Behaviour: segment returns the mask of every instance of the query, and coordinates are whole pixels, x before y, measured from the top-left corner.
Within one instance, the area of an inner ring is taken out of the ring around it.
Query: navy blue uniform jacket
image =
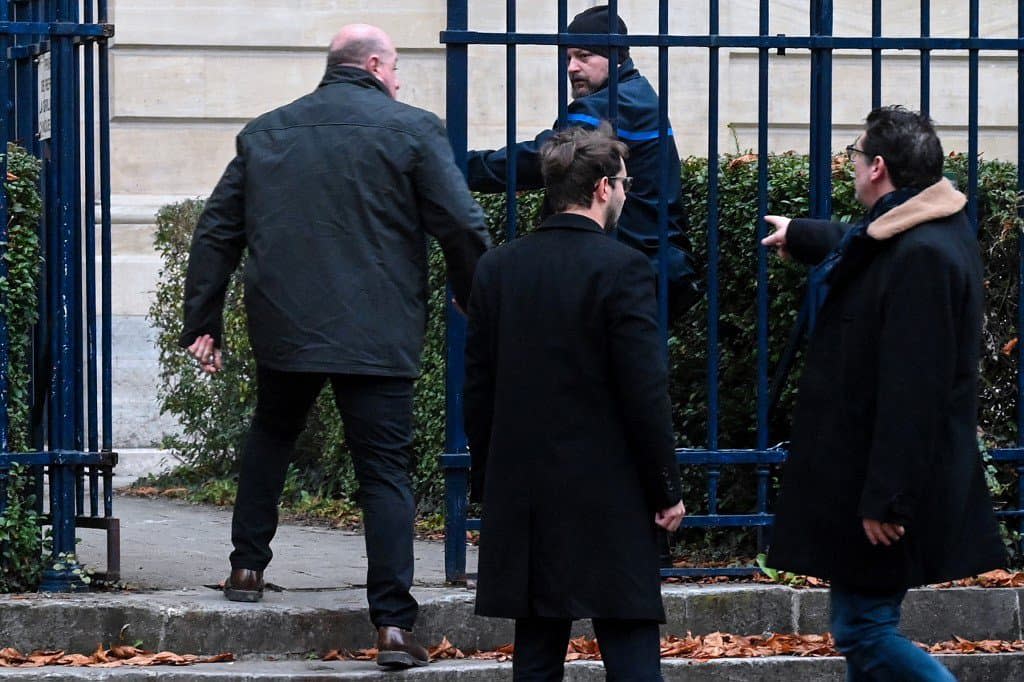
[[[668,123],[667,170],[662,174],[659,156],[659,98],[648,81],[639,72],[628,58],[619,66],[616,135],[629,146],[628,174],[635,178],[619,221],[618,236],[621,241],[645,253],[657,271],[659,242],[658,213],[659,196],[666,196],[668,213],[667,236],[671,247],[668,252],[668,276],[671,290],[693,288],[696,278],[690,243],[686,235],[687,221],[681,198],[680,181],[680,163],[670,122]],[[508,149],[470,151],[468,155],[468,183],[471,190],[485,192],[503,192],[506,188]],[[543,185],[539,156],[540,147],[559,129],[557,121],[552,128],[540,133],[532,140],[516,144],[516,186],[518,190],[542,189]],[[566,125],[594,128],[609,117],[609,92],[607,85],[591,94],[574,100],[569,104]],[[683,295],[692,301],[693,292],[687,291]]]

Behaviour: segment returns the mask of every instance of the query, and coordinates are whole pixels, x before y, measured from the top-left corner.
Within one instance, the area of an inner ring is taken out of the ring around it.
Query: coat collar
[[[605,232],[598,223],[589,218],[578,214],[570,213],[558,213],[546,218],[537,230],[558,229],[568,229],[595,232],[605,235]]]
[[[948,179],[943,178],[936,183],[926,188],[904,202],[886,211],[870,222],[867,228],[867,235],[876,240],[883,240],[891,238],[921,224],[953,215],[963,209],[966,203],[966,197],[954,188]]]
[[[376,88],[390,97],[387,91],[386,86],[370,73],[358,67],[343,65],[336,65],[328,67],[318,87],[322,87],[338,83],[348,83],[367,88]]]

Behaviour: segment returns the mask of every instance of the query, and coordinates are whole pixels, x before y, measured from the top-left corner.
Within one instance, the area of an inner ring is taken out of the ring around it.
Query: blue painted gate
[[[76,528],[99,528],[107,532],[107,580],[119,579],[119,524],[112,511],[112,469],[117,459],[112,450],[111,377],[111,245],[108,39],[114,34],[105,0],[0,0],[0,144],[16,143],[41,161],[44,208],[39,230],[44,265],[39,279],[39,322],[35,325],[30,363],[31,452],[10,452],[8,409],[9,381],[7,320],[0,315],[0,511],[4,509],[7,477],[12,464],[24,464],[35,474],[37,510],[52,528],[52,563],[43,576],[42,590],[64,591],[84,587],[74,558]],[[7,244],[8,207],[4,192],[0,192],[0,255]],[[6,155],[0,163],[0,177],[6,178]],[[0,258],[0,277],[6,276],[6,263]]]
[[[773,446],[769,426],[768,271],[766,250],[759,247],[756,271],[757,347],[756,396],[750,407],[757,414],[757,437],[748,449],[728,450],[718,447],[719,384],[719,299],[718,130],[720,125],[719,54],[722,48],[745,48],[757,50],[757,161],[758,167],[757,216],[766,214],[768,206],[768,116],[769,56],[795,50],[810,51],[809,155],[810,159],[810,216],[831,218],[833,52],[838,49],[860,51],[871,55],[871,107],[881,106],[883,50],[916,51],[920,59],[920,110],[930,110],[932,54],[936,49],[967,55],[968,61],[968,214],[978,224],[979,54],[984,51],[1016,53],[1018,80],[1024,79],[1024,3],[1016,3],[1018,37],[981,37],[979,0],[968,0],[968,20],[961,37],[933,37],[931,0],[920,0],[920,34],[916,37],[886,37],[882,32],[883,0],[871,0],[872,35],[849,37],[833,36],[834,0],[811,1],[806,35],[778,35],[770,32],[771,2],[748,3],[758,14],[758,35],[721,35],[719,0],[708,0],[708,31],[701,35],[677,35],[669,32],[670,12],[694,11],[693,3],[651,2],[649,12],[658,14],[658,34],[573,36],[573,43],[657,48],[662,142],[667,145],[667,105],[671,84],[668,55],[671,48],[700,48],[708,51],[708,236],[706,244],[694,244],[695,249],[706,248],[708,313],[708,437],[704,448],[677,450],[679,465],[706,468],[708,508],[685,518],[685,527],[755,527],[760,545],[773,519],[768,508],[771,467],[785,461],[785,447]],[[566,0],[557,0],[557,29],[550,33],[523,33],[516,30],[516,0],[505,1],[505,32],[470,31],[468,0],[448,0],[447,30],[440,35],[447,52],[447,126],[456,158],[464,163],[467,144],[468,47],[472,45],[506,45],[506,145],[514,145],[517,114],[515,101],[518,45],[566,45],[570,16]],[[441,456],[446,478],[446,578],[453,583],[466,580],[466,531],[479,529],[479,520],[467,518],[468,459],[461,406],[465,323],[459,314],[448,314],[447,451]],[[721,514],[718,509],[718,481],[724,466],[748,465],[756,468],[756,510],[749,514]],[[1024,531],[1024,429],[1019,428],[1018,447],[990,452],[995,461],[1017,462],[1019,500],[1016,509],[1000,510],[1001,515],[1017,518],[1023,535]],[[663,575],[751,574],[756,567],[663,569]],[[566,120],[567,82],[564,58],[560,54],[550,73],[557,73],[559,120]],[[506,192],[508,238],[516,236],[515,192],[511,182]],[[1018,187],[1024,191],[1024,135],[1018,134]],[[615,121],[616,69],[611,69],[609,120]],[[609,35],[615,31],[619,2],[610,0]],[[1018,89],[1018,132],[1024,119],[1024,88]],[[995,11],[1012,12],[1013,2],[997,2]],[[1017,400],[1018,424],[1024,424],[1024,400]],[[510,154],[508,177],[515,178],[515,156]],[[1024,395],[1024,375],[1018,375],[1018,395]],[[766,226],[759,220],[757,240],[766,234]],[[659,287],[665,289],[665,272],[661,272]],[[666,316],[663,302],[661,321],[664,330]],[[1018,345],[1018,366],[1024,352]],[[1024,329],[1024,304],[1019,325]]]

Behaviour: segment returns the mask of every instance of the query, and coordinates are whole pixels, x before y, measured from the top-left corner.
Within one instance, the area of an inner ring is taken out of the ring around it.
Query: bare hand
[[[216,348],[214,340],[211,335],[207,334],[199,337],[187,348],[188,352],[199,362],[201,370],[208,373],[216,373],[222,369],[222,354],[220,349]]]
[[[787,230],[791,219],[783,216],[767,215],[763,219],[775,228],[775,231],[761,240],[761,244],[769,248],[775,248],[780,258],[789,258],[790,255],[787,248]]]
[[[872,545],[876,546],[880,543],[885,546],[890,546],[901,539],[905,533],[904,526],[892,523],[882,522],[870,519],[863,519],[862,524],[868,540]]]
[[[655,514],[655,524],[669,532],[674,532],[678,528],[686,514],[686,510],[682,500],[675,505],[660,511]]]

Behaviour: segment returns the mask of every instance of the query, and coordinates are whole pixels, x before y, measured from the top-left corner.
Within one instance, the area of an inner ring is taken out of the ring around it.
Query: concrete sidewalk
[[[152,669],[111,670],[52,668],[0,670],[2,680],[92,680],[99,679],[249,682],[277,680],[394,679],[368,662],[326,663],[317,659],[330,649],[372,647],[375,635],[369,621],[364,590],[365,556],[363,537],[358,533],[283,523],[273,544],[275,555],[265,577],[284,591],[269,591],[259,605],[227,602],[215,586],[227,576],[231,510],[170,500],[115,496],[113,508],[122,525],[122,578],[128,590],[79,594],[0,595],[0,646],[90,653],[99,645],[139,642],[144,649],[209,655],[229,651],[242,659],[239,663]],[[667,634],[726,632],[749,634],[769,632],[819,634],[828,630],[827,592],[758,584],[666,585],[663,590],[668,622],[662,630]],[[1017,640],[1024,637],[1024,589],[970,589],[912,590],[904,607],[904,630],[911,638],[930,643],[952,638]],[[464,650],[491,650],[513,640],[511,621],[474,616],[472,589],[443,585],[443,544],[417,540],[415,595],[421,606],[416,631],[427,644],[437,644],[443,637]],[[799,682],[842,682],[842,660],[792,658],[664,662],[666,679],[695,681],[753,680]],[[957,656],[947,659],[961,681],[1024,679],[1024,653],[984,656]],[[452,660],[405,674],[430,682],[509,680],[510,664]],[[87,566],[102,569],[106,562],[104,532],[82,528],[78,555]],[[567,680],[603,680],[603,671],[597,663],[577,663],[568,667]],[[576,634],[591,634],[589,624],[581,621],[574,629]],[[475,571],[476,551],[469,548],[469,571]]]
[[[176,590],[215,585],[226,578],[229,571],[231,509],[158,498],[143,498],[114,494],[113,512],[121,524],[121,580],[131,587],[141,589]],[[365,585],[366,563],[363,535],[354,532],[282,522],[272,545],[274,557],[265,574],[265,580],[288,590],[310,590],[360,588]],[[444,586],[444,549],[442,543],[416,540],[415,545],[415,586]],[[78,556],[85,565],[99,571],[104,570],[106,560],[104,531],[79,528]],[[476,547],[469,547],[467,561],[470,573],[476,571]]]

